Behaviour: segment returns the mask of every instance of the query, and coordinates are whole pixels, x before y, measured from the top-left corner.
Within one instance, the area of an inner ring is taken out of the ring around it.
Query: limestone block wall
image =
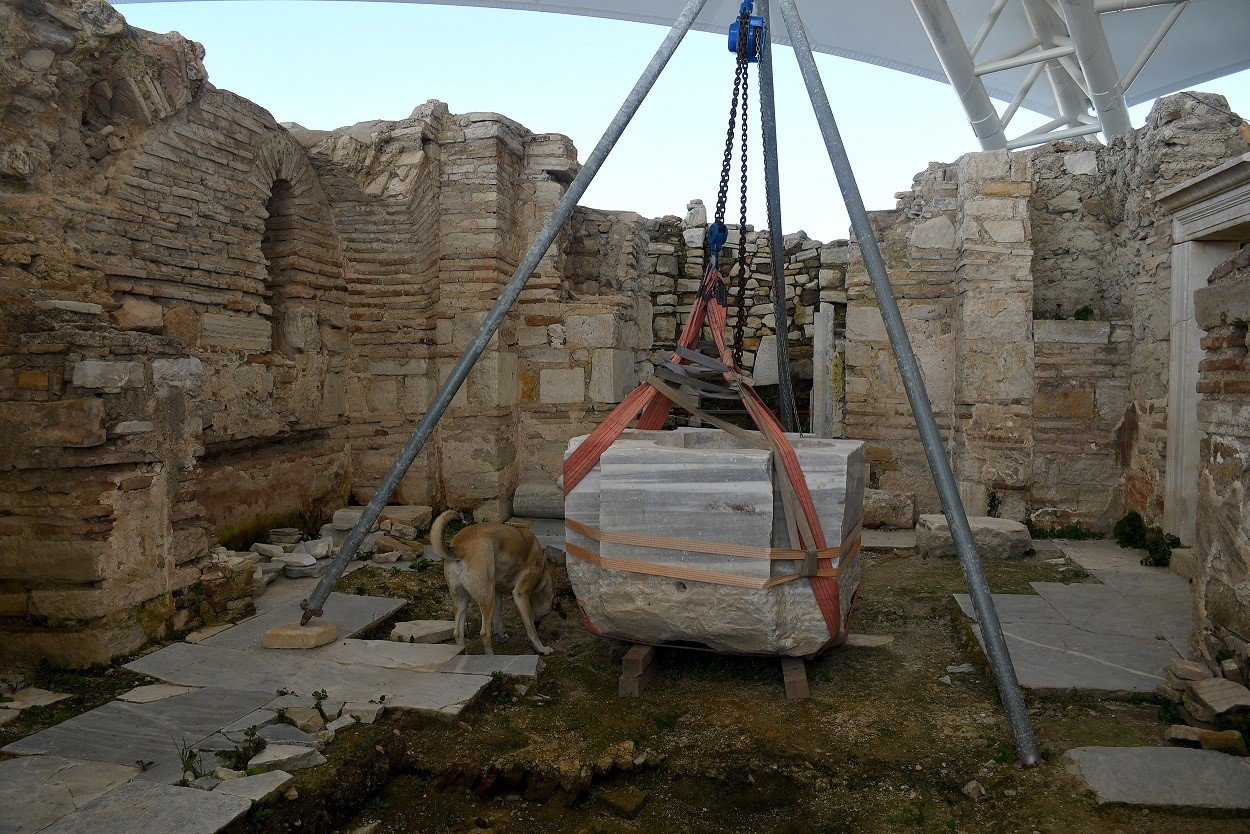
[[[5,439],[0,445],[0,664],[35,658],[73,665],[103,660],[214,613],[207,603],[206,561],[210,540],[278,519],[257,519],[258,507],[289,518],[345,499],[349,460],[335,431],[345,407],[333,381],[345,367],[346,298],[341,247],[325,195],[298,145],[261,108],[206,83],[199,47],[176,36],[137,35],[105,2],[0,8],[0,262],[2,354],[0,358],[0,401]]]
[[[1017,518],[1035,514],[1042,523],[1077,521],[1105,529],[1128,508],[1136,508],[1154,523],[1162,518],[1166,451],[1171,229],[1157,196],[1173,185],[1246,150],[1222,98],[1183,93],[1158,101],[1144,127],[1103,147],[1082,141],[1058,142],[1008,156],[1000,152],[971,154],[950,165],[934,165],[917,176],[910,191],[900,193],[896,210],[871,213],[969,512]],[[857,247],[852,247],[848,289],[846,368],[846,435],[869,440],[870,487],[915,490],[920,512],[935,512],[939,507]],[[1087,305],[1090,321],[1072,321],[1073,314]]]
[[[1231,634],[1244,644],[1250,641],[1250,367],[1247,363],[1247,329],[1250,324],[1250,248],[1243,248],[1212,273],[1209,286],[1194,293],[1197,324],[1204,330],[1202,345],[1206,356],[1200,364],[1198,417],[1204,435],[1201,447],[1196,528],[1198,571],[1193,581],[1197,625],[1213,631],[1217,641]]]

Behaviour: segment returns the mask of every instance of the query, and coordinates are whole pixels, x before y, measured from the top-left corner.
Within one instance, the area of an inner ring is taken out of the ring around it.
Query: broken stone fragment
[[[325,721],[319,709],[315,707],[295,706],[283,709],[283,715],[290,721],[294,728],[308,734],[319,731],[325,728]]]
[[[1180,746],[1193,747],[1201,747],[1201,735],[1204,731],[1199,728],[1186,725],[1171,725],[1165,733],[1164,739],[1169,742]]]
[[[314,561],[313,565],[288,565],[283,574],[288,578],[293,579],[323,576],[328,570],[332,563],[332,559],[323,559]]]
[[[1203,680],[1214,677],[1205,664],[1180,658],[1170,661],[1165,669],[1181,681],[1194,681]]]
[[[292,775],[284,770],[273,770],[267,773],[231,780],[220,785],[216,788],[217,792],[248,799],[255,803],[262,803],[272,798],[288,786],[293,779]]]
[[[311,554],[295,552],[290,554],[284,553],[273,557],[272,563],[281,564],[283,568],[290,567],[307,567],[315,565],[318,560]]]
[[[454,621],[431,620],[418,620],[395,623],[390,634],[390,639],[410,643],[440,643],[453,637]]]
[[[326,757],[316,750],[305,746],[276,744],[268,745],[248,762],[248,772],[264,773],[279,770],[289,771],[318,766],[326,762]],[[222,783],[234,785],[235,779],[228,783]]]
[[[981,558],[1000,559],[1011,559],[1023,557],[1031,547],[1031,538],[1024,524],[1013,520],[990,517],[969,517],[969,523],[978,554]],[[917,525],[917,546],[922,554],[935,557],[956,557],[957,553],[945,514],[926,514],[920,516]]]
[[[261,555],[271,559],[277,559],[283,556],[286,552],[280,545],[258,542],[251,545],[250,551]]]

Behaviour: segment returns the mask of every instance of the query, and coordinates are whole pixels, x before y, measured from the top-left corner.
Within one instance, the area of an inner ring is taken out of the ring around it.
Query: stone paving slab
[[[271,798],[288,785],[294,778],[290,773],[280,770],[275,770],[259,775],[225,780],[214,789],[215,793],[240,797],[252,802],[263,802]]]
[[[387,705],[441,715],[456,715],[490,680],[489,676],[466,675],[446,675],[434,672],[414,672],[376,667],[362,664],[343,664],[308,656],[300,652],[242,651],[214,646],[176,643],[127,664],[125,668],[172,683],[197,687],[226,679],[233,686],[252,691],[273,693],[282,689],[302,695],[325,689],[329,700],[367,702],[387,694]]]
[[[1042,623],[1058,625],[1068,624],[1066,620],[1042,597],[1029,594],[993,594],[992,598],[1001,624],[1014,623]],[[976,617],[970,596],[966,594],[955,594],[954,597],[965,615],[975,621]]]
[[[447,662],[440,668],[443,673],[491,675],[497,672],[506,675],[535,678],[544,666],[539,655],[508,656],[504,655],[462,655]]]
[[[140,772],[136,767],[55,756],[27,756],[0,762],[0,834],[24,834],[41,831],[106,792],[126,782]]]
[[[1090,789],[1096,794],[1099,804],[1120,804],[1162,809],[1178,809],[1250,813],[1250,760],[1218,752],[1175,747],[1141,748],[1084,747],[1070,750],[1066,755]]]
[[[149,703],[139,704],[114,701],[8,745],[2,752],[18,755],[48,754],[132,766],[138,761],[155,763],[140,775],[143,780],[175,782],[182,776],[178,761],[178,744],[192,745],[213,734],[227,724],[253,711],[272,699],[272,691],[236,691],[209,687]],[[215,682],[220,682],[222,674],[219,668]]]
[[[247,799],[213,791],[132,781],[108,791],[44,830],[43,834],[169,834],[213,834],[243,816],[253,804]]]
[[[1045,623],[1005,623],[1003,629],[1009,652],[1021,685],[1030,690],[1055,694],[1065,694],[1075,690],[1084,694],[1115,695],[1153,692],[1162,677],[1162,668],[1178,655],[1169,643],[1150,638],[1094,634],[1071,626]],[[975,637],[984,645],[979,627],[974,626]]]
[[[340,638],[353,637],[396,612],[406,604],[404,600],[388,598],[335,593],[330,594],[324,606],[325,616],[316,621],[322,623],[331,623],[337,627]],[[201,641],[201,645],[233,649],[261,650],[263,634],[271,627],[300,621],[301,612],[299,605],[302,598],[292,597],[220,633]],[[283,650],[287,652],[313,653],[317,649],[305,650]]]
[[[461,652],[462,647],[452,644],[404,643],[392,640],[363,640],[349,639],[333,644],[319,654],[318,659],[344,664],[363,664],[393,669],[436,672],[445,664]]]
[[[1087,583],[1067,584],[1048,582],[1031,582],[1031,586],[1071,625],[1096,634],[1159,638],[1171,641],[1187,641],[1191,623],[1188,586],[1176,577],[1171,577],[1180,581],[1184,589],[1182,598],[1158,593],[1125,595],[1107,585]]]

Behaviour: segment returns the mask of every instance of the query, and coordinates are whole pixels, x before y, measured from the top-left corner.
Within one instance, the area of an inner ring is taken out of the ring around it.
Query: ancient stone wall
[[[1208,287],[1195,292],[1195,312],[1198,325],[1206,332],[1201,342],[1206,356],[1200,364],[1198,418],[1204,434],[1200,456],[1196,533],[1199,564],[1194,581],[1196,623],[1213,629],[1217,642],[1232,634],[1243,648],[1250,639],[1250,367],[1247,363],[1247,329],[1250,324],[1250,248],[1243,248],[1213,272]]]
[[[1144,127],[1103,147],[1080,141],[1060,141],[1009,156],[1000,152],[973,153],[950,165],[933,165],[900,195],[897,209],[871,214],[969,511],[1018,518],[1034,514],[1045,525],[1077,521],[1104,530],[1127,508],[1140,509],[1153,524],[1162,517],[1166,444],[1171,230],[1156,197],[1169,187],[1246,150],[1222,98],[1183,93],[1159,100]],[[858,250],[853,248],[848,293],[846,397],[847,436],[869,439],[870,486],[915,490],[920,512],[937,512],[938,504]]]

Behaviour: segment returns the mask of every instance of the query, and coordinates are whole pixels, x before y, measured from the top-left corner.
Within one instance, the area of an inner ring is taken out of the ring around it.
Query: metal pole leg
[[[794,0],[780,0],[780,6],[795,52],[877,300],[957,551],[982,633],[989,662],[995,676],[1000,697],[1011,724],[1019,757],[1023,765],[1032,766],[1040,761],[1037,743],[981,564],[977,555],[966,515],[944,447],[925,386],[868,217],[804,28]]]
[[[796,408],[788,353],[789,339],[788,313],[784,267],[784,237],[782,227],[772,53],[772,32],[769,20],[770,0],[765,0],[757,6],[765,25],[766,36],[763,42],[759,65],[760,98],[767,209],[773,278],[772,294],[777,344],[777,365],[781,418],[784,429],[788,432],[798,431]]]
[[[439,420],[500,325],[534,271],[646,97],[660,74],[706,4],[707,0],[689,0],[667,35],[571,184],[555,210],[547,220],[470,344],[455,366],[382,482],[311,596],[303,605],[302,622],[306,624],[312,617],[321,615],[324,602],[408,469],[428,439]]]

